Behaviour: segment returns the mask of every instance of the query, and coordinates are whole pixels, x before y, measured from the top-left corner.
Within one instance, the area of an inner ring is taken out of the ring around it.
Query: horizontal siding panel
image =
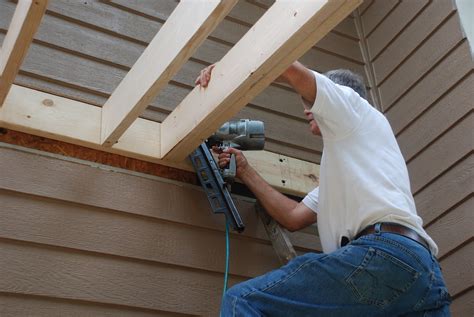
[[[363,14],[362,25],[365,36],[368,36],[384,19],[390,12],[394,8],[399,4],[400,0],[388,0],[378,1],[376,0],[371,4]]]
[[[454,299],[452,303],[450,309],[451,307],[452,316],[455,317],[463,317],[472,315],[474,311],[474,289],[471,289],[471,290],[464,294]]]
[[[374,0],[364,0],[362,4],[359,7],[360,13],[361,15],[365,14],[366,10],[368,10],[368,9],[374,2]]]
[[[397,140],[400,145],[401,150],[406,160],[410,160],[415,155],[423,148],[452,126],[457,121],[474,109],[473,89],[474,85],[474,74],[466,78],[433,105],[427,111],[400,134],[397,136]]]
[[[358,41],[350,38],[345,37],[333,32],[330,32],[324,37],[316,43],[315,47],[338,55],[349,59],[357,62],[363,65],[363,59],[361,51],[359,45]]]
[[[414,197],[418,212],[426,224],[428,224],[464,199],[473,192],[472,176],[474,172],[474,156],[470,156],[451,167],[448,171],[418,193]]]
[[[474,268],[474,261],[471,260],[474,258],[474,242],[470,242],[446,258],[440,261],[440,264],[443,270],[443,276],[446,282],[450,295],[455,296],[465,290],[474,285]]]
[[[349,16],[338,24],[332,31],[336,33],[339,33],[349,37],[356,40],[359,40],[359,36],[358,36],[356,28],[355,29],[354,19]]]
[[[472,136],[472,128],[474,125],[474,115],[469,115],[458,124],[437,140],[419,155],[408,163],[408,168],[411,178],[411,189],[415,193],[440,174],[446,170],[457,161],[473,150],[474,140]]]
[[[344,59],[339,59],[333,55],[324,53],[320,51],[310,50],[298,60],[310,68],[315,70],[319,72],[325,72],[334,69],[338,69],[342,68],[351,70],[359,74],[364,78],[366,83],[368,83],[363,64],[357,63]]]
[[[206,315],[215,314],[218,310],[222,285],[222,276],[199,271],[185,270],[162,265],[153,265],[146,263],[138,263],[112,257],[103,257],[83,252],[77,253],[56,248],[40,247],[27,244],[0,241],[0,292],[4,292],[54,297],[128,306],[187,314]],[[236,279],[231,279],[231,284],[235,283]]]
[[[139,176],[96,168],[77,162],[70,162],[54,158],[42,156],[37,156],[19,151],[0,147],[0,168],[3,172],[0,181],[0,188],[13,191],[95,207],[119,211],[133,215],[143,216],[224,232],[224,217],[212,214],[205,195],[199,187],[169,181],[157,177]],[[268,240],[266,233],[254,210],[254,204],[250,201],[237,197],[233,198],[247,227],[242,236]],[[298,245],[311,250],[313,245]],[[33,156],[36,164],[30,164]],[[205,212],[194,212],[200,210]]]
[[[473,237],[474,219],[472,212],[474,211],[474,199],[470,198],[452,210],[448,213],[431,224],[426,229],[427,233],[435,240],[439,248],[438,258],[442,257],[446,254]]]
[[[5,317],[17,317],[22,316],[47,317],[104,317],[178,317],[191,316],[186,314],[181,314],[161,312],[155,310],[135,309],[119,305],[109,305],[85,302],[74,300],[64,300],[52,298],[37,296],[10,294],[4,294],[0,293],[0,316]]]
[[[387,46],[398,34],[423,8],[430,0],[410,0],[408,1],[402,1],[382,22],[367,38],[368,44],[368,51],[372,61],[381,52],[383,48]]]
[[[216,28],[210,37],[216,38],[232,45],[238,42],[243,35],[249,30],[249,26],[254,23],[264,14],[266,10],[251,4],[244,1],[239,1],[240,4],[237,4],[228,16],[233,19],[224,19]],[[356,61],[362,62],[362,57],[358,46],[358,42],[331,32],[324,38],[316,44],[316,47],[330,52],[335,53]],[[169,14],[163,12],[160,2],[152,2],[148,1],[136,3],[122,0],[116,0],[112,3],[118,3],[123,8],[128,8],[139,12],[143,12],[153,17],[162,17]],[[239,20],[242,21],[246,20],[244,24],[238,24]],[[251,17],[247,17],[243,18],[243,14]],[[249,14],[246,12],[254,12]]]
[[[445,55],[457,45],[464,37],[461,31],[458,17],[454,15],[436,32],[426,40],[427,41],[394,72],[379,86],[380,93],[382,98],[382,106],[385,111],[401,96],[405,93],[439,61],[443,59]]]
[[[373,61],[373,66],[375,70],[375,75],[376,83],[379,84],[428,37],[455,9],[452,0],[437,0],[430,3],[413,22],[409,24],[396,39]],[[419,2],[417,1],[407,1],[401,2],[405,5]],[[379,46],[376,42],[368,44],[374,46]]]
[[[386,116],[390,122],[393,130],[397,134],[416,118],[419,116],[458,82],[465,76],[472,71],[473,63],[470,53],[470,49],[466,41],[452,52],[426,76],[420,81],[392,107],[385,113]]]
[[[142,217],[85,206],[20,194],[0,190],[0,200],[2,204],[0,228],[0,237],[5,238],[39,243],[112,255],[211,271],[220,273],[224,273],[225,253],[224,237],[221,232],[204,230],[176,224],[157,221]],[[278,258],[270,245],[248,240],[237,239],[233,235],[232,243],[232,265],[230,273],[248,277],[254,277],[279,267]],[[194,210],[193,212],[207,213],[209,210]]]

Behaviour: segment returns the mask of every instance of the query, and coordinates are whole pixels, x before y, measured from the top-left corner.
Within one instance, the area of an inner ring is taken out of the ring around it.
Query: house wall
[[[419,214],[423,219],[426,230],[438,244],[440,249],[439,258],[450,293],[454,299],[452,310],[454,316],[471,316],[474,311],[473,269],[474,257],[473,231],[474,225],[472,192],[473,188],[473,125],[474,85],[473,62],[467,39],[461,28],[459,16],[452,0],[426,0],[404,1],[365,1],[356,18],[360,23],[361,38],[366,54],[368,76],[373,78],[373,92],[381,110],[390,121],[407,164],[411,179],[411,184]]]
[[[205,196],[199,187],[171,181],[157,177],[0,143],[0,202],[0,316],[182,316],[187,315],[216,316],[222,291],[225,249],[223,216],[212,214]],[[247,226],[244,234],[231,234],[231,252],[230,285],[257,276],[280,265],[261,223],[255,214],[253,201],[247,198],[235,197],[235,201]],[[314,232],[298,232],[290,236],[299,253],[321,248]]]

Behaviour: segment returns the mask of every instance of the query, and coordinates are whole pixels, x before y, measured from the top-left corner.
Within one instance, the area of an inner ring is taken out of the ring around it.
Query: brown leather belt
[[[409,228],[399,224],[395,223],[381,223],[380,232],[386,232],[398,234],[404,236],[413,240],[419,243],[429,250],[429,247],[426,241],[415,231]],[[358,233],[354,239],[355,240],[363,236],[371,234],[376,233],[376,229],[375,228],[376,224],[367,227]]]

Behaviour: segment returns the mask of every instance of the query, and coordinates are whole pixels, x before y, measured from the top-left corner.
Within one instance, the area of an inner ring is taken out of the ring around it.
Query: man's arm
[[[300,62],[296,61],[285,70],[285,72],[277,78],[276,82],[280,82],[287,83],[311,105],[314,103],[316,97],[317,89],[316,81],[313,74],[311,70],[310,70],[302,64]]]
[[[313,104],[315,100],[317,91],[316,81],[312,72],[300,62],[296,61],[286,69],[284,73],[279,76],[276,80],[276,82],[285,83],[289,85],[299,94],[306,100],[307,100],[309,104]],[[200,71],[200,74],[195,81],[195,84],[200,86],[204,88],[207,87],[211,79],[212,71],[216,64],[213,64]]]
[[[254,194],[269,214],[284,227],[291,231],[296,231],[306,227],[316,222],[318,215],[314,212],[303,203],[299,203],[283,195],[272,187],[249,165],[241,151],[231,148],[229,148],[226,152],[219,154],[219,165],[222,167],[227,165],[230,159],[230,154],[236,154],[237,172],[237,177],[242,180],[245,184]]]

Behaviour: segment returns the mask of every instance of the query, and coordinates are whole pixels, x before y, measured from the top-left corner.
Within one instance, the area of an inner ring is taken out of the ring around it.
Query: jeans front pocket
[[[393,256],[383,251],[370,247],[367,252],[360,266],[351,273],[346,279],[349,286],[356,295],[359,301],[363,303],[383,307],[389,304],[410,288],[420,275],[414,268]]]

